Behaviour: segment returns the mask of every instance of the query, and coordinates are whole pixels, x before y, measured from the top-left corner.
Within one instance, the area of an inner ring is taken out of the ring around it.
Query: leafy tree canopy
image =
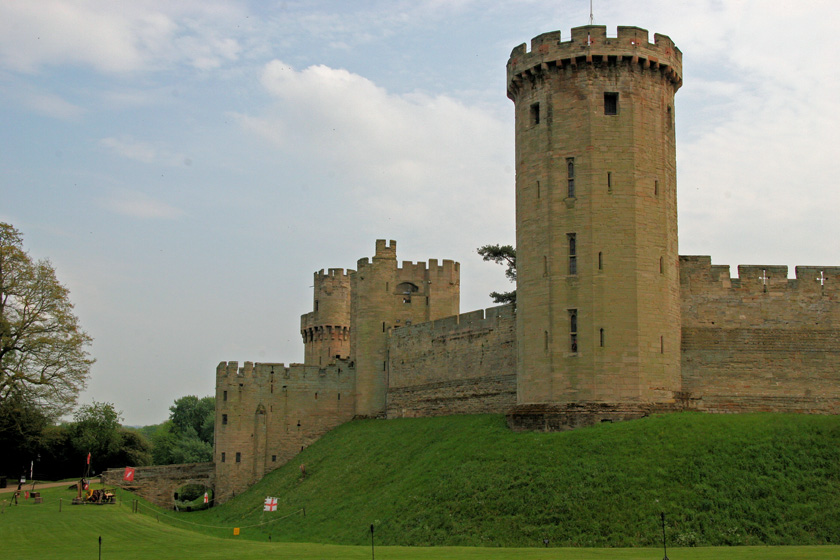
[[[74,421],[70,426],[70,435],[72,444],[79,456],[85,456],[89,453],[98,460],[119,453],[121,441],[120,432],[121,413],[115,409],[114,404],[94,401],[91,405],[82,405],[74,415]]]
[[[14,394],[21,398],[36,403],[53,419],[69,411],[76,402],[79,391],[84,387],[93,361],[85,349],[91,342],[91,337],[81,329],[68,296],[68,290],[60,284],[50,263],[45,260],[33,261],[23,248],[21,233],[9,224],[0,222],[0,404]]]
[[[151,438],[153,462],[157,465],[211,461],[212,457],[215,417],[215,397],[209,396],[201,398],[192,395],[188,395],[175,400],[170,409],[170,419],[160,425],[143,427],[141,431]]]
[[[37,457],[41,447],[44,431],[50,424],[50,420],[42,413],[40,409],[16,393],[12,394],[0,403],[0,450],[0,472],[14,476],[28,471],[29,462]]]
[[[184,433],[192,429],[199,439],[212,445],[214,429],[215,413],[215,397],[209,396],[201,398],[191,395],[178,398],[170,408],[170,418],[178,431]]]
[[[516,249],[510,245],[485,245],[477,249],[478,254],[482,256],[484,261],[490,261],[506,266],[505,275],[510,281],[515,283],[517,278],[516,261]],[[494,302],[501,304],[516,303],[516,289],[506,292],[491,292],[490,295]]]

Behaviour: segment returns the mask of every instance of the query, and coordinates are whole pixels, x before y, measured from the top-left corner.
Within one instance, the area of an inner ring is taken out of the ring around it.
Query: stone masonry
[[[160,507],[171,508],[173,504],[175,491],[182,486],[189,484],[199,484],[209,487],[213,487],[215,478],[215,465],[211,462],[140,467],[135,469],[134,480],[129,482],[123,480],[125,470],[121,468],[109,469],[102,473],[102,483],[107,486],[116,486],[139,494],[152,503]]]
[[[377,240],[374,257],[358,260],[356,271],[333,268],[315,273],[313,310],[300,318],[306,364],[221,362],[216,373],[215,491],[218,503],[227,500],[291,458],[327,431],[355,417],[412,417],[453,414],[506,413],[512,429],[567,429],[603,421],[628,420],[652,413],[692,409],[714,412],[779,411],[840,413],[840,267],[797,267],[792,280],[784,266],[740,266],[734,279],[728,267],[712,265],[710,257],[678,256],[674,97],[682,82],[682,53],[668,37],[634,27],[620,27],[612,38],[603,25],[574,28],[567,40],[558,32],[547,33],[513,49],[507,65],[507,94],[514,101],[516,150],[517,304],[459,314],[460,265],[450,260],[398,264],[395,241]]]

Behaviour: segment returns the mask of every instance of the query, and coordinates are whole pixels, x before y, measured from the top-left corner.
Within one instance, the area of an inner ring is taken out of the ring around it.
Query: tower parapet
[[[546,32],[532,39],[530,52],[524,43],[513,49],[507,67],[508,95],[512,100],[522,83],[546,72],[551,68],[567,68],[585,64],[596,65],[623,64],[656,71],[669,80],[679,88],[682,82],[682,53],[668,36],[654,33],[654,43],[648,43],[648,31],[639,27],[619,26],[617,37],[607,37],[606,26],[589,25],[571,29],[571,40],[561,41],[561,31]]]

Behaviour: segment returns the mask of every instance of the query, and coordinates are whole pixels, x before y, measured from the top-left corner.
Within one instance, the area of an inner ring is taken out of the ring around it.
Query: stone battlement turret
[[[524,43],[514,48],[507,65],[508,95],[513,100],[515,91],[523,81],[545,72],[550,68],[564,68],[587,64],[625,64],[658,71],[678,87],[682,84],[682,53],[666,35],[654,34],[654,43],[648,43],[648,31],[639,27],[618,26],[618,37],[607,37],[606,26],[589,25],[571,29],[571,40],[562,42],[560,31],[545,33],[532,39],[530,53]]]
[[[326,274],[323,269],[313,274],[313,311],[301,316],[301,334],[305,349],[304,363],[315,365],[325,365],[336,359],[348,358],[350,350],[350,310],[351,278],[355,271],[339,268],[330,268]]]

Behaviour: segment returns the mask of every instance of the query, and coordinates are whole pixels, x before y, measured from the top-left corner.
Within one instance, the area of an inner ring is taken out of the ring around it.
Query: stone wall
[[[515,315],[512,306],[501,306],[396,329],[392,332],[389,342],[388,418],[505,412],[516,403],[516,362]]]
[[[711,412],[775,411],[821,413],[840,413],[840,267],[796,267],[796,278],[789,280],[787,266],[738,266],[738,278],[730,278],[729,266],[712,266],[710,257],[681,256],[683,394],[687,394],[692,407]]]
[[[328,431],[352,419],[354,412],[354,371],[346,360],[336,360],[333,364],[323,367],[294,364],[287,367],[277,363],[246,363],[240,368],[237,362],[222,362],[217,369],[215,437],[214,460],[217,467],[216,502],[221,503],[258,481],[268,472],[284,464]]]
[[[102,475],[103,485],[120,487],[126,490],[134,492],[157,506],[165,508],[172,508],[174,504],[174,491],[186,484],[202,484],[209,487],[214,487],[215,473],[214,462],[140,467],[135,468],[134,481],[128,482],[123,480],[124,468],[106,470]]]

